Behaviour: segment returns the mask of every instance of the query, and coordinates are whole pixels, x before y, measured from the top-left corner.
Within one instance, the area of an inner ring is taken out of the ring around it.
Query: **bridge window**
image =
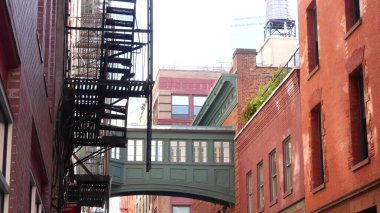
[[[172,98],[172,119],[187,119],[189,116],[189,100],[188,96],[181,96],[173,95]]]
[[[194,162],[200,162],[204,163],[207,162],[207,142],[205,141],[195,141],[193,142],[194,150]]]
[[[172,212],[175,213],[190,213],[190,207],[188,206],[173,206],[172,208]]]
[[[193,113],[194,117],[197,116],[197,115],[199,112],[204,103],[207,98],[206,96],[194,96],[193,99]]]
[[[214,159],[215,163],[230,163],[230,142],[214,142]]]
[[[142,161],[143,159],[143,140],[136,140],[130,139],[129,141],[128,139],[127,154],[128,152],[127,160],[130,161]]]
[[[163,160],[163,141],[161,140],[152,140],[152,144],[151,157],[151,161],[156,162],[162,162]]]
[[[170,141],[170,161],[173,162],[186,162],[186,141]]]
[[[116,159],[120,159],[120,148],[118,147],[114,148],[112,148],[111,151],[111,158]]]

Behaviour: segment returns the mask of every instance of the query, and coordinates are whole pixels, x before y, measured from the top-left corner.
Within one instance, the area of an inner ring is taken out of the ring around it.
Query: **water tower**
[[[290,20],[289,4],[288,0],[266,0],[266,14],[267,20],[266,24],[264,28],[264,39],[270,36],[294,37],[296,36],[295,20]]]

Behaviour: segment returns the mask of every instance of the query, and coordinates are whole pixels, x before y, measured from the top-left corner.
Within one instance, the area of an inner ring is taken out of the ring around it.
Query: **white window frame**
[[[170,162],[172,162],[185,163],[187,160],[187,144],[185,140],[170,140]],[[182,144],[184,144],[184,146],[179,146]],[[184,150],[180,149],[183,148],[184,148]]]
[[[276,200],[277,200],[277,174],[276,157],[276,150],[274,149],[269,155],[269,169],[270,175],[269,173],[270,183],[270,201],[272,202]]]
[[[292,188],[293,183],[292,182],[292,158],[291,145],[291,141],[290,137],[288,137],[284,140],[283,145],[283,149],[284,157],[283,161],[284,165],[284,191],[285,193],[291,190]]]
[[[214,162],[217,163],[231,163],[231,142],[227,141],[214,141]],[[217,144],[220,144],[220,148],[219,150]],[[225,151],[228,150],[228,152]],[[227,146],[228,144],[228,148]]]
[[[154,162],[162,162],[163,160],[163,155],[164,155],[163,151],[164,141],[161,139],[153,139],[151,142],[151,161]],[[159,153],[161,153],[161,158],[159,158]],[[158,146],[159,142],[161,143],[161,146]]]
[[[132,162],[141,162],[143,161],[144,153],[144,141],[141,139],[128,139],[127,152],[127,161]],[[138,150],[138,147],[137,142],[141,143],[141,149],[142,150]],[[133,141],[133,146],[132,144]],[[137,152],[139,151],[139,153]]]
[[[263,175],[264,177],[263,161],[260,161],[257,165],[257,186],[258,196],[257,194],[258,202],[258,209],[261,210],[264,208],[264,180]]]
[[[120,158],[120,149],[119,147],[115,147],[111,149],[111,156],[109,156],[113,159],[115,159],[119,160]]]
[[[172,119],[188,119],[190,114],[190,109],[189,96],[187,95],[172,95],[171,104],[171,115]],[[177,114],[173,113],[173,107],[176,106],[187,106],[187,113],[185,114]],[[176,104],[174,103],[176,98],[180,98],[181,97],[186,97],[187,99],[187,104]]]
[[[31,173],[30,184],[30,199],[29,197],[30,205],[30,213],[44,213],[45,211],[43,203],[42,204],[41,194],[38,189],[37,186],[36,182],[32,174]]]
[[[193,152],[194,162],[197,163],[207,163],[207,145],[208,145],[207,141],[201,140],[194,140],[193,143]]]

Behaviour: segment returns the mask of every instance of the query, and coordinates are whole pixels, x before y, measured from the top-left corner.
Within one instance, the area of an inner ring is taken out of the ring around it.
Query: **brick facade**
[[[302,200],[304,196],[303,177],[303,168],[302,143],[300,131],[300,122],[301,118],[299,112],[301,107],[300,102],[299,72],[296,69],[284,82],[268,100],[263,106],[238,134],[235,140],[235,152],[238,156],[235,161],[238,166],[236,169],[236,176],[240,178],[236,185],[236,212],[246,212],[248,203],[247,190],[247,174],[251,173],[251,179],[253,196],[251,200],[252,204],[252,213],[258,211],[258,196],[257,165],[261,162],[263,163],[264,191],[264,206],[263,210],[266,212],[277,212],[285,210],[291,206],[294,210],[302,210],[304,207]],[[291,145],[291,174],[292,184],[291,191],[285,191],[284,186],[284,141],[290,137]],[[270,191],[269,154],[273,151],[277,152],[275,161],[276,167],[276,199],[270,202]]]
[[[304,157],[305,179],[305,197],[307,212],[358,212],[376,205],[379,212],[380,200],[379,194],[380,176],[380,154],[379,138],[377,132],[380,125],[380,100],[380,77],[379,73],[380,67],[380,37],[378,33],[380,29],[378,22],[380,18],[379,8],[380,2],[376,0],[368,0],[358,1],[358,17],[354,17],[354,1],[322,1],[300,0],[298,10],[299,20],[301,75],[302,130]],[[360,106],[353,100],[357,99],[355,92],[356,85],[351,84],[358,68],[362,70],[363,82],[366,136],[368,143],[365,148],[369,152],[364,159],[355,160],[358,147],[356,143],[362,143],[363,139],[356,139],[354,134],[359,134],[360,129],[355,112]],[[312,110],[316,105],[320,106],[322,119],[322,153],[323,180],[317,188],[315,177],[315,155],[318,153],[313,150],[313,139]],[[313,34],[312,16],[310,15],[315,7],[317,12],[317,32],[319,62],[315,60],[315,48]],[[359,19],[353,22],[353,18]]]
[[[5,86],[14,121],[11,153],[10,187],[9,196],[8,212],[25,212],[29,207],[31,198],[29,191],[31,179],[35,181],[45,212],[50,212],[52,175],[53,164],[52,160],[54,115],[53,105],[49,106],[49,100],[54,103],[55,83],[54,79],[55,67],[55,18],[55,0],[38,1],[34,0],[28,1],[17,0],[13,1],[2,1],[0,10],[2,14],[8,14],[8,18],[0,22],[9,25],[7,31],[2,30],[2,34],[10,34],[14,39],[14,45],[10,46],[6,38],[0,37],[5,50],[10,53],[15,52],[19,59],[18,63],[6,67],[6,69],[2,68],[1,72],[8,75],[1,75],[2,82]],[[41,50],[43,62],[41,62],[40,53],[37,37],[37,29],[39,29],[41,47],[46,47]],[[44,79],[44,73],[51,78]]]
[[[233,55],[233,64],[230,70],[230,73],[235,73],[238,75],[237,82],[237,103],[238,101],[237,110],[237,114],[236,131],[238,131],[242,128],[244,124],[241,118],[242,113],[243,109],[249,98],[256,95],[258,88],[268,82],[272,77],[272,73],[278,68],[266,67],[258,67],[256,63],[256,59],[257,53],[255,49],[236,49]]]

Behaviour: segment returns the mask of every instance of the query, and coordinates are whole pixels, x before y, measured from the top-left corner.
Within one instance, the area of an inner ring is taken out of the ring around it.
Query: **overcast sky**
[[[156,69],[166,66],[211,66],[216,65],[220,62],[231,62],[232,55],[235,48],[231,43],[231,23],[232,19],[236,18],[258,16],[265,16],[265,0],[154,0],[154,64]],[[296,4],[297,0],[290,0],[290,9],[293,20],[296,15]],[[263,35],[252,35],[252,38],[248,35],[246,38],[258,39],[263,40]]]

